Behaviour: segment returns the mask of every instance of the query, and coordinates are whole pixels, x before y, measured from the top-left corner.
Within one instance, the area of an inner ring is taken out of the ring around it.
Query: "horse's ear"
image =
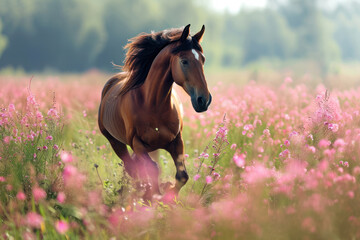
[[[183,42],[186,40],[189,35],[190,31],[190,24],[188,24],[184,29],[180,38],[180,41]]]
[[[205,29],[205,28],[204,24],[201,29],[198,33],[193,36],[193,38],[197,40],[198,43],[199,41],[199,44],[202,40]]]

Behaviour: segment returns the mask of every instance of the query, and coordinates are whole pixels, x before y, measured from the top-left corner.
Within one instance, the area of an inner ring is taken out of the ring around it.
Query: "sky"
[[[238,11],[241,7],[265,7],[267,0],[212,0],[212,4],[214,8],[220,11],[227,10],[234,13]]]
[[[237,11],[243,7],[250,8],[258,8],[265,7],[267,3],[267,0],[211,0],[212,7],[217,10],[220,11],[228,10],[229,12],[234,13],[239,12]],[[335,6],[339,3],[349,1],[355,1],[360,2],[360,0],[327,0],[325,1],[324,1],[328,7]]]

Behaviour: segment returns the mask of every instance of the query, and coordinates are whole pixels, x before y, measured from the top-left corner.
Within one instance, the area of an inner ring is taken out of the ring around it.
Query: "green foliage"
[[[124,46],[130,38],[142,32],[158,31],[169,28],[178,27],[191,23],[193,32],[198,31],[203,23],[207,26],[203,45],[207,58],[206,65],[213,68],[239,68],[264,59],[270,62],[275,59],[284,63],[294,59],[309,62],[322,74],[329,73],[332,62],[340,60],[351,61],[360,59],[360,36],[357,30],[360,23],[360,4],[355,2],[345,2],[333,9],[325,8],[326,1],[318,0],[271,0],[268,8],[256,9],[246,9],[234,14],[216,12],[207,6],[208,2],[199,0],[174,1],[160,0],[136,0],[132,1],[120,0],[106,0],[102,1],[92,0],[0,0],[0,68],[10,67],[17,68],[21,67],[27,71],[42,71],[47,69],[61,71],[83,71],[94,67],[106,70],[114,70],[111,62],[121,66],[124,56]]]
[[[0,18],[0,58],[7,45],[7,38],[3,35],[1,34],[2,30],[2,23]]]

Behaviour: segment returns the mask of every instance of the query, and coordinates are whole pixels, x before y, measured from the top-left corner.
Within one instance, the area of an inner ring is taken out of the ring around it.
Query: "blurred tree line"
[[[244,9],[235,14],[217,12],[209,8],[206,0],[184,0],[180,1],[158,0],[40,0],[0,0],[0,68],[9,67],[22,68],[28,71],[41,71],[49,68],[58,71],[83,71],[90,68],[99,68],[103,70],[113,70],[112,62],[121,66],[125,52],[123,48],[128,39],[143,32],[157,31],[173,27],[179,27],[191,23],[193,32],[198,31],[203,23],[207,26],[203,46],[206,51],[207,65],[234,68],[239,68],[254,62],[264,60],[272,61],[305,60],[312,61],[318,65],[322,72],[327,72],[331,61],[360,61],[360,3],[350,0],[331,8],[324,7],[327,0],[269,0],[268,7],[261,9]]]

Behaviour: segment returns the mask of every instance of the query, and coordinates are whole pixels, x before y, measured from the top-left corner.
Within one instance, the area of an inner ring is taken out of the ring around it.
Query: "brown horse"
[[[196,112],[202,112],[207,110],[211,100],[204,74],[203,67],[205,59],[200,43],[205,29],[204,25],[196,35],[190,36],[190,24],[183,28],[166,30],[149,34],[143,34],[131,39],[125,47],[127,51],[123,71],[110,79],[103,88],[98,120],[99,126],[102,133],[109,141],[116,154],[122,159],[127,173],[132,177],[146,183],[147,187],[143,199],[151,199],[153,195],[160,194],[158,182],[159,174],[158,166],[150,157],[148,153],[158,149],[165,149],[172,155],[176,168],[176,185],[170,190],[176,195],[189,178],[184,163],[184,146],[182,136],[183,121],[180,111],[180,104],[173,92],[172,87],[174,82],[180,86],[190,95],[192,104]],[[128,152],[127,145],[131,146],[135,157],[131,157]]]

